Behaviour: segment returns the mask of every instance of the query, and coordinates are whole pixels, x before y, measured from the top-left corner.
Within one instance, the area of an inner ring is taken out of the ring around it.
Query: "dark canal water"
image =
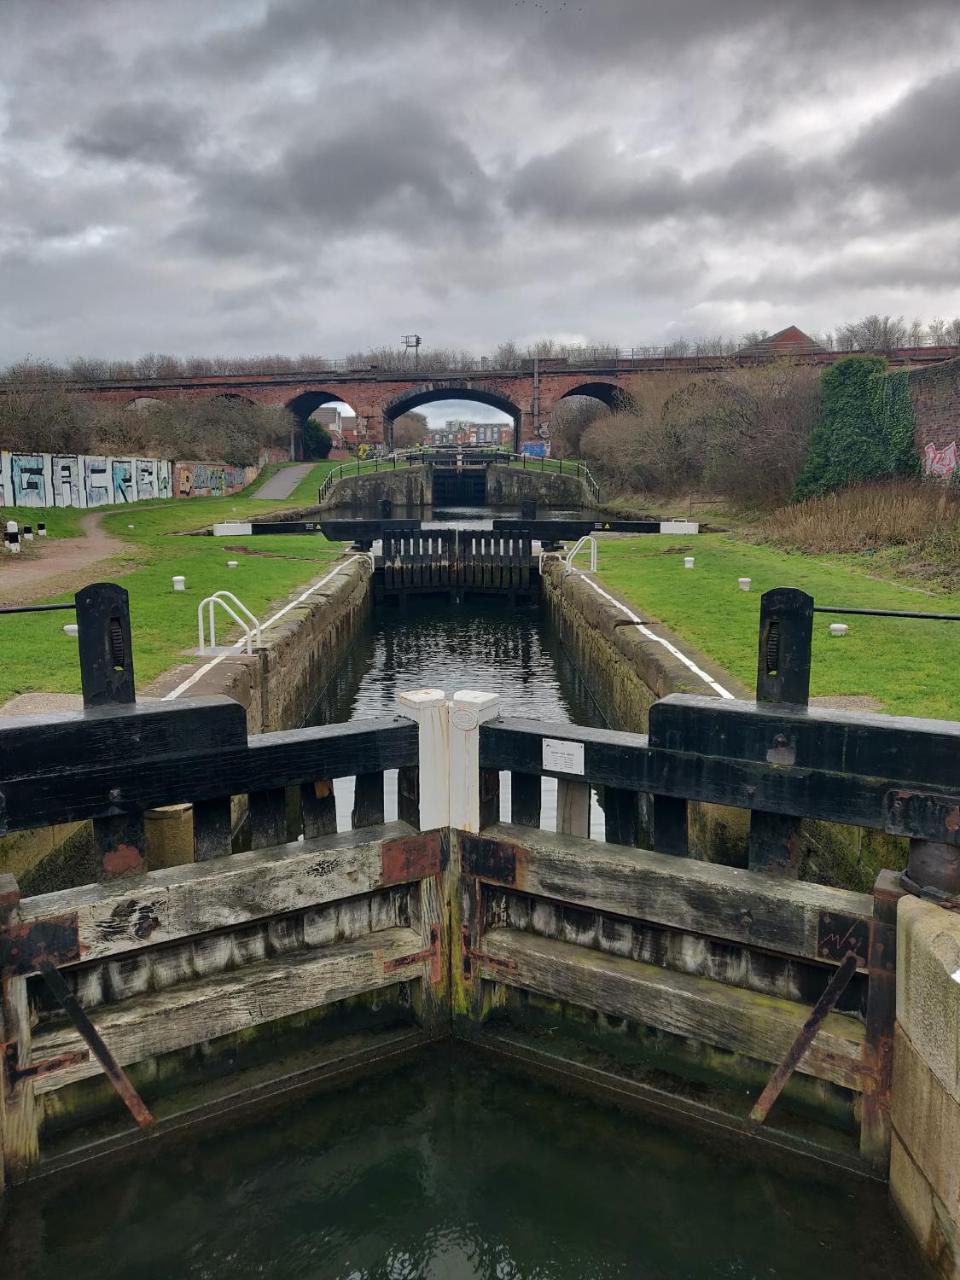
[[[710,1146],[588,1099],[563,1096],[526,1079],[438,1051],[389,1075],[305,1101],[273,1118],[172,1148],[119,1171],[86,1174],[82,1187],[45,1193],[36,1188],[2,1244],[3,1274],[19,1280],[160,1280],[264,1277],[290,1280],[702,1280],[920,1280],[917,1258],[892,1223],[883,1188],[758,1165],[726,1146]]]
[[[504,715],[533,717],[549,721],[597,726],[606,722],[539,606],[512,607],[492,597],[489,602],[477,600],[462,608],[424,598],[413,603],[408,614],[387,606],[376,610],[323,694],[312,716],[312,723],[333,723],[396,713],[399,692],[427,687],[444,689],[448,695],[465,688],[500,694]],[[353,795],[353,780],[337,783],[338,825],[347,830]],[[556,783],[544,780],[542,821],[545,828],[556,827]],[[396,772],[386,778],[387,821],[396,817]],[[591,833],[602,839],[603,819],[595,796],[591,816]],[[509,774],[501,775],[501,813],[506,820],[509,813]]]

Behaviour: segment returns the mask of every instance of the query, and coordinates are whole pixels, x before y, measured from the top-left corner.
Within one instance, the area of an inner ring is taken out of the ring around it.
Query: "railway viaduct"
[[[797,330],[792,330],[805,344],[787,342],[771,345],[781,334],[747,352],[730,356],[626,357],[577,362],[565,358],[524,361],[517,370],[487,369],[480,361],[474,370],[447,374],[387,371],[371,366],[260,374],[239,373],[75,385],[74,389],[99,400],[127,406],[143,399],[180,399],[234,397],[254,403],[287,407],[302,423],[324,403],[342,400],[356,412],[358,439],[392,445],[392,422],[404,413],[438,400],[457,399],[473,400],[502,410],[514,420],[516,447],[535,438],[563,397],[591,395],[613,408],[628,406],[644,381],[670,374],[720,373],[782,357],[820,366],[840,358],[840,354],[816,347]],[[956,355],[956,349],[920,348],[890,353],[890,364],[922,364]]]

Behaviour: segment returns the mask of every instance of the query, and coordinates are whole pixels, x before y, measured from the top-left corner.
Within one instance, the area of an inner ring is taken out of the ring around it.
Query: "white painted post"
[[[495,694],[470,690],[456,692],[452,698],[449,730],[450,826],[463,831],[478,832],[480,828],[479,738],[479,725],[497,716],[500,711],[500,697]]]
[[[419,730],[419,794],[420,828],[424,831],[448,827],[450,823],[450,773],[448,760],[449,742],[449,707],[444,690],[428,689],[400,692],[398,699],[400,713],[417,722]]]

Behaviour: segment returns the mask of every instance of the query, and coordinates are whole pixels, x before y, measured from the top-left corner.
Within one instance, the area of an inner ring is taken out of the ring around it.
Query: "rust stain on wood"
[[[512,888],[524,888],[528,852],[524,847],[504,841],[478,836],[464,835],[462,841],[463,865],[468,874]]]
[[[12,923],[0,931],[0,973],[6,974],[23,975],[36,971],[48,962],[58,966],[80,959],[79,927],[77,913],[53,916],[40,921],[22,924]]]
[[[119,844],[113,849],[108,851],[103,855],[102,864],[104,874],[109,878],[121,875],[142,872],[146,869],[141,851],[131,844]]]
[[[439,829],[384,842],[381,847],[382,884],[386,885],[421,880],[441,873],[442,867],[442,838]]]

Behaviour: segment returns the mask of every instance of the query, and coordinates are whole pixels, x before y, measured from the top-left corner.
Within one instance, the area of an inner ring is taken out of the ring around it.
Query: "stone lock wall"
[[[941,1278],[960,1279],[960,915],[937,904],[907,896],[900,901],[898,914],[897,1000],[892,1106],[891,1192],[900,1212]]]
[[[575,475],[566,475],[553,471],[537,471],[535,461],[527,469],[517,466],[493,465],[487,466],[486,494],[487,502],[493,505],[518,506],[525,499],[535,498],[537,505],[548,508],[567,508],[594,507],[594,499],[584,481]]]
[[[344,476],[334,483],[321,504],[322,509],[349,507],[363,507],[376,514],[379,502],[388,498],[398,507],[417,508],[430,505],[432,498],[432,471],[430,467],[419,466]]]

